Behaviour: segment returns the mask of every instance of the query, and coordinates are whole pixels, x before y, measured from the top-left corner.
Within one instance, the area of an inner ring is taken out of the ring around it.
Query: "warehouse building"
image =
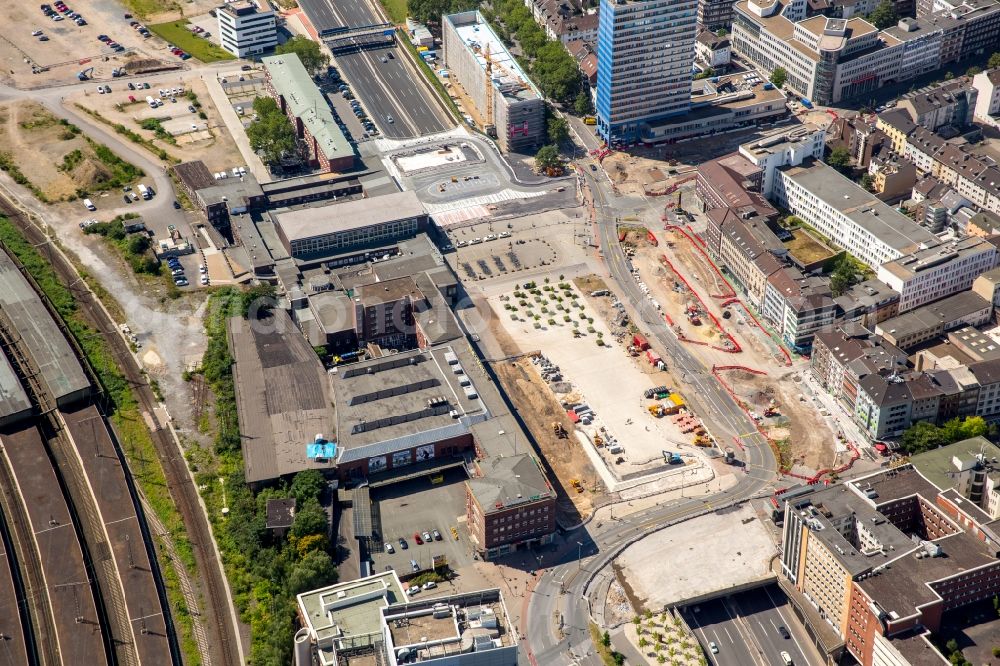
[[[278,236],[286,252],[295,258],[313,255],[341,253],[345,251],[411,237],[428,227],[428,214],[414,192],[408,191],[318,207],[308,207],[272,213]]]
[[[261,61],[265,68],[265,89],[268,95],[275,99],[283,112],[288,116],[296,130],[296,135],[306,144],[311,165],[332,172],[342,172],[354,166],[355,156],[353,147],[337,124],[326,98],[318,88],[297,56],[293,54],[264,57]]]
[[[6,356],[0,353],[0,428],[6,427],[31,416],[31,404],[20,382]]]
[[[444,16],[443,21],[443,44],[445,65],[450,70],[451,80],[460,84],[472,102],[484,126],[493,125],[502,151],[523,151],[546,143],[546,124],[543,97],[477,10]]]

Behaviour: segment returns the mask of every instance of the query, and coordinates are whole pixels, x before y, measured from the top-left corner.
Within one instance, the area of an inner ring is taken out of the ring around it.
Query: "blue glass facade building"
[[[633,143],[640,139],[643,124],[687,113],[690,107],[692,67],[694,61],[698,0],[601,0],[597,45],[598,69],[596,103],[598,133],[611,145]]]

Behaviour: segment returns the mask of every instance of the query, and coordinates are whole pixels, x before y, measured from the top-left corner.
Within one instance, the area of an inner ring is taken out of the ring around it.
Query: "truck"
[[[144,200],[148,200],[151,196],[150,191],[144,184],[138,184],[137,188],[140,194]]]
[[[153,97],[147,95],[145,99],[150,108],[156,108],[156,106],[155,101]]]
[[[680,454],[666,450],[662,450],[662,453],[665,463],[673,465],[674,464],[683,464],[683,460]]]
[[[649,344],[647,340],[641,334],[637,333],[633,335],[633,345],[641,351],[649,350]]]

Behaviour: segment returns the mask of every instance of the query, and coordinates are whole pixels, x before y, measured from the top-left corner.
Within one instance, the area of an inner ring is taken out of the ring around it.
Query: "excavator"
[[[89,80],[94,70],[94,67],[90,67],[82,71],[77,74],[78,81],[85,81]]]

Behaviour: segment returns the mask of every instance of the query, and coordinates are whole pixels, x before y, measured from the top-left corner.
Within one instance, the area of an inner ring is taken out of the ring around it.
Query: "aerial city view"
[[[0,666],[851,666],[1000,666],[1000,0],[50,0],[46,3],[0,2],[0,9],[0,364]]]

